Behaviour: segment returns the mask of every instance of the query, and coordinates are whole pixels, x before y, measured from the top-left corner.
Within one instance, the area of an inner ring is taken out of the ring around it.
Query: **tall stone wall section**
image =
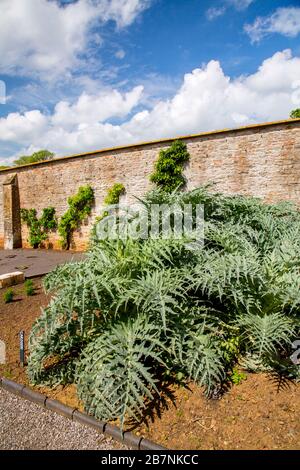
[[[191,158],[184,171],[187,181],[187,190],[208,182],[215,183],[214,190],[230,194],[243,194],[261,197],[267,202],[276,202],[282,200],[288,200],[300,204],[300,120],[293,120],[197,135],[183,138],[187,145]],[[39,215],[44,207],[54,206],[59,218],[66,210],[68,197],[74,195],[80,186],[89,184],[93,187],[95,194],[95,205],[91,215],[74,235],[72,249],[83,250],[87,246],[90,230],[96,216],[101,214],[103,201],[109,188],[116,182],[125,184],[126,193],[121,202],[134,202],[134,196],[142,196],[151,186],[149,178],[160,150],[169,146],[173,140],[156,142],[106,150],[88,154],[57,159],[53,161],[0,171],[0,247],[3,247],[4,239],[3,186],[12,173],[17,175],[20,204],[21,208],[36,208]],[[50,233],[48,247],[57,249],[60,247],[58,233]],[[28,247],[26,227],[22,226],[22,246]]]

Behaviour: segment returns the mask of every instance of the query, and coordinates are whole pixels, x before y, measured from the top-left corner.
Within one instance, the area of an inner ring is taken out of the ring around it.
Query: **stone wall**
[[[275,202],[281,200],[290,200],[300,204],[300,119],[265,124],[190,136],[184,138],[191,156],[190,162],[185,169],[188,190],[204,183],[215,182],[214,189],[225,193],[244,194],[258,196],[269,202]],[[98,152],[56,159],[50,162],[39,163],[0,171],[0,247],[4,244],[3,184],[12,173],[17,175],[21,208],[37,208],[39,215],[44,207],[54,206],[59,217],[67,210],[67,198],[75,194],[81,185],[91,184],[95,193],[95,205],[92,214],[75,234],[72,248],[79,250],[86,248],[91,227],[96,216],[102,212],[102,204],[109,188],[116,182],[125,184],[126,193],[121,202],[133,202],[135,196],[141,196],[150,188],[149,177],[160,149],[168,147],[173,139],[104,150]],[[49,240],[49,247],[59,248],[58,234],[52,233]],[[22,239],[23,247],[28,247],[26,227],[22,226]]]

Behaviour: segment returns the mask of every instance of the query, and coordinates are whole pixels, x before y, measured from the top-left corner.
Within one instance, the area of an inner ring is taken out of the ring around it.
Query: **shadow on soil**
[[[160,390],[160,393],[154,392],[153,395],[154,399],[147,401],[145,409],[143,411],[139,422],[132,420],[128,420],[126,424],[126,430],[133,431],[142,423],[146,424],[148,426],[155,421],[155,419],[162,417],[162,413],[170,408],[170,406],[174,406],[174,408],[177,408],[174,390],[175,381],[164,382],[157,383],[157,389]],[[190,390],[187,385],[183,385],[186,389]]]

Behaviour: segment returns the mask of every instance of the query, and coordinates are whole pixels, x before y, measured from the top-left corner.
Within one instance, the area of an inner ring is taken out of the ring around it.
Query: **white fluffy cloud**
[[[226,9],[223,5],[223,7],[213,7],[209,8],[206,12],[206,18],[210,21],[214,20],[220,16],[223,16],[226,11]]]
[[[78,62],[79,55],[84,52],[91,38],[91,28],[96,24],[100,24],[112,20],[120,28],[130,25],[141,11],[148,7],[150,0],[78,0],[63,6],[54,0],[1,0],[0,29],[0,72],[13,74],[18,73],[29,74],[42,73],[44,77],[57,75],[75,66]],[[99,44],[102,38],[98,36],[93,38]]]
[[[40,138],[43,133],[47,132],[48,124],[47,117],[42,114],[39,110],[34,110],[23,113],[25,114],[15,113],[11,113],[5,118],[0,118],[0,140],[5,142],[24,142],[22,143],[32,142]]]
[[[119,27],[124,27],[130,25],[141,12],[150,5],[151,1],[152,0],[96,0],[97,11],[98,10],[97,14],[100,15],[102,20],[105,21],[114,20]]]
[[[51,123],[56,126],[62,126],[66,128],[71,128],[77,125],[86,126],[95,123],[103,122],[111,118],[124,117],[139,103],[143,90],[143,86],[137,86],[129,92],[122,95],[119,91],[115,90],[102,91],[96,95],[90,95],[84,92],[73,105],[65,101],[61,101],[56,105],[54,114],[51,119]]]
[[[245,10],[256,0],[226,0],[226,3],[218,7],[212,7],[208,8],[206,12],[206,16],[209,21],[212,21],[219,17],[224,15],[226,12],[228,7],[232,7],[239,11]]]
[[[226,7],[224,6],[220,7],[213,7],[209,8],[206,12],[206,16],[209,21],[211,21],[221,16],[223,16],[226,11]]]
[[[254,74],[233,79],[225,75],[218,61],[211,61],[204,66],[186,74],[180,87],[171,99],[158,101],[151,109],[143,109],[132,116],[133,108],[142,102],[142,87],[137,87],[127,93],[123,94],[116,90],[109,90],[92,96],[85,94],[79,97],[74,104],[63,102],[58,103],[52,116],[44,115],[37,110],[22,114],[14,113],[0,120],[0,138],[4,143],[11,142],[23,145],[28,152],[43,148],[55,151],[58,155],[88,151],[103,147],[192,133],[267,121],[287,118],[291,109],[296,108],[294,99],[297,86],[300,92],[300,57],[293,57],[290,50],[285,50],[264,61]],[[123,116],[132,113],[118,125],[113,123],[112,118]]]
[[[288,37],[296,37],[300,32],[300,7],[289,7],[285,8],[278,8],[272,15],[264,17],[257,17],[253,24],[249,24],[245,25],[245,30],[250,37],[253,43],[258,42],[264,37],[270,34],[274,33],[278,33]]]
[[[229,4],[233,5],[236,9],[240,11],[248,8],[255,0],[227,0]]]
[[[115,54],[115,57],[122,60],[122,58],[123,60],[126,54],[124,50],[123,49],[119,49]]]

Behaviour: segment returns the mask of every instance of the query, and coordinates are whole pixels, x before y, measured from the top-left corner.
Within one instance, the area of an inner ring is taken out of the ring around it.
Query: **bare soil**
[[[285,383],[280,385],[265,374],[248,374],[246,379],[241,384],[233,386],[222,398],[216,400],[206,399],[201,388],[192,383],[185,387],[172,385],[163,392],[164,399],[163,406],[156,402],[153,411],[149,410],[143,423],[133,429],[136,434],[144,436],[169,448],[178,449],[300,449],[300,384]],[[40,279],[35,279],[36,294],[30,298],[26,296],[23,285],[14,286],[15,297],[13,303],[5,304],[3,298],[4,289],[0,291],[0,339],[6,342],[6,365],[0,365],[0,375],[28,385],[28,381],[25,368],[21,368],[19,362],[19,331],[24,329],[26,342],[33,322],[39,316],[41,307],[47,305],[49,298],[43,292]],[[44,387],[37,388],[49,396],[82,410],[82,406],[76,397],[76,385],[52,389]]]

